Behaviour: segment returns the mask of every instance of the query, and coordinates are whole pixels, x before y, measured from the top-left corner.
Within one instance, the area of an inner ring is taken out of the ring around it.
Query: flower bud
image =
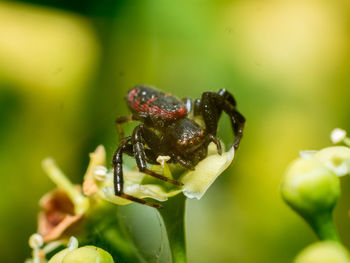
[[[281,185],[281,193],[284,200],[309,223],[317,234],[322,239],[326,239],[339,240],[332,219],[332,211],[335,206],[340,194],[340,184],[339,179],[334,172],[328,169],[318,158],[304,159],[299,158],[290,165],[286,172]]]
[[[61,263],[63,262],[63,258],[71,251],[67,248],[65,249],[64,249],[55,254],[49,261],[48,263]]]
[[[295,263],[330,263],[328,262],[337,263],[350,263],[350,256],[348,251],[340,244],[336,242],[330,241],[325,241],[323,242],[318,242],[309,246],[300,253],[295,260]]]
[[[346,134],[347,135],[345,130],[338,128],[334,129],[331,133],[330,138],[332,142],[332,143],[336,144],[342,142],[346,138]]]
[[[106,251],[100,248],[93,246],[85,246],[83,247],[72,250],[71,252],[68,248],[61,251],[55,255],[50,259],[49,263],[97,263],[95,262],[104,263],[114,263],[114,261],[111,255]]]

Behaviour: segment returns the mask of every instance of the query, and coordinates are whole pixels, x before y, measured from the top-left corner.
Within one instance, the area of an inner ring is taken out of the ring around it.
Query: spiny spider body
[[[218,153],[221,154],[222,150],[220,142],[216,137],[218,122],[222,111],[229,115],[233,131],[235,135],[235,140],[232,146],[237,149],[242,137],[245,119],[236,109],[236,103],[234,97],[227,91],[222,89],[217,92],[207,92],[203,93],[201,99],[192,100],[188,98],[180,100],[171,95],[147,86],[136,86],[127,93],[126,100],[132,114],[128,116],[117,118],[116,123],[121,141],[113,156],[114,178],[114,186],[116,195],[136,202],[158,208],[162,206],[128,195],[123,192],[123,180],[122,155],[125,153],[135,158],[138,169],[142,172],[175,185],[182,186],[182,183],[171,179],[156,173],[147,168],[147,163],[154,164],[158,164],[157,159],[158,156],[170,156],[169,163],[177,163],[189,170],[193,170],[197,163],[206,157],[209,143],[212,142],[216,143]],[[135,128],[132,135],[124,138],[122,124],[131,121],[138,121],[143,122]],[[202,127],[193,120],[192,116],[202,118],[206,127]]]

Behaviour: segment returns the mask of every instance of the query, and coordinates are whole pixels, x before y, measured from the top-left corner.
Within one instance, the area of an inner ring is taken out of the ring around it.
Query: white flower
[[[215,180],[232,162],[234,157],[234,149],[233,147],[221,155],[217,154],[216,145],[210,144],[208,151],[208,156],[197,164],[194,171],[183,170],[182,174],[178,175],[178,180],[184,183],[183,187],[172,186],[170,187],[162,181],[156,179],[152,179],[147,175],[137,171],[131,170],[126,167],[123,168],[124,184],[124,193],[140,198],[151,198],[160,201],[165,201],[169,198],[182,192],[189,198],[193,198],[200,199]],[[108,201],[121,205],[129,204],[132,201],[116,196],[114,193],[113,180],[113,171],[106,172],[107,168],[99,166],[94,171],[95,182],[98,186],[97,195]],[[165,162],[170,159],[166,156],[159,156],[159,161],[161,165],[153,165],[151,169],[155,171],[160,172],[165,176],[172,177],[169,165]]]
[[[316,158],[320,160],[328,169],[332,171],[338,176],[342,176],[350,174],[350,148],[343,146],[335,146],[333,147],[328,147],[321,150],[317,152],[314,156],[314,158]]]
[[[332,142],[332,143],[336,144],[341,142],[346,138],[346,134],[347,135],[345,130],[339,128],[335,128],[331,133],[330,138]]]

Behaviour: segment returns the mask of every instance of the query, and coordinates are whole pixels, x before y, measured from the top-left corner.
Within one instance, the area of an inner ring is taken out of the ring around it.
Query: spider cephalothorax
[[[201,99],[192,100],[187,98],[181,101],[171,95],[147,86],[136,86],[127,93],[126,98],[127,103],[132,113],[131,115],[118,118],[116,121],[119,134],[122,140],[113,157],[114,177],[114,182],[115,194],[121,197],[144,204],[155,207],[160,207],[158,204],[150,203],[144,200],[128,195],[123,192],[123,182],[122,155],[125,153],[135,158],[139,170],[142,172],[170,183],[181,186],[182,183],[168,178],[162,175],[156,173],[147,168],[147,163],[154,164],[158,164],[157,159],[158,156],[170,156],[169,163],[177,163],[188,169],[193,170],[197,163],[207,156],[207,149],[210,142],[215,142],[219,155],[222,151],[220,142],[216,137],[218,123],[222,110],[229,115],[235,137],[233,147],[238,148],[242,136],[245,119],[236,109],[236,102],[232,95],[227,91],[222,89],[218,92],[207,92],[203,93]],[[133,120],[143,122],[135,128],[132,135],[125,138],[121,124]],[[200,117],[204,120],[205,128],[196,123],[193,118],[188,116]]]

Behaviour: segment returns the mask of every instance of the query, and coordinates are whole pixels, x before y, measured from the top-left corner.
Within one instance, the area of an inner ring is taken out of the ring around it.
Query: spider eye
[[[187,145],[188,143],[188,141],[183,139],[179,139],[177,142],[178,145],[182,146],[182,147]]]

